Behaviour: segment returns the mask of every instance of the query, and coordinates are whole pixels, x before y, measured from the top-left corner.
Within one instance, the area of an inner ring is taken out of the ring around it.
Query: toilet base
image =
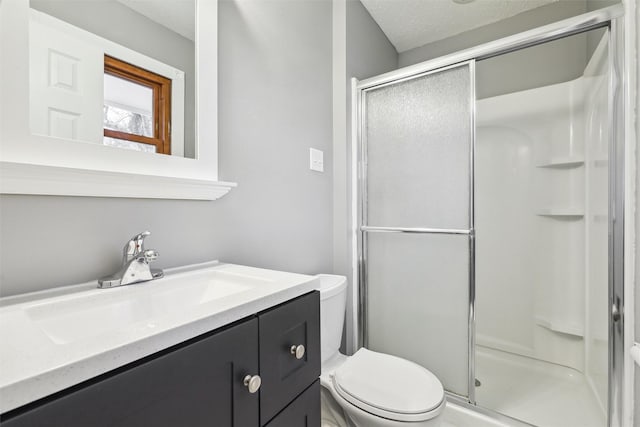
[[[335,400],[329,391],[325,387],[321,387],[321,427],[353,427],[353,425],[347,422],[343,409]]]

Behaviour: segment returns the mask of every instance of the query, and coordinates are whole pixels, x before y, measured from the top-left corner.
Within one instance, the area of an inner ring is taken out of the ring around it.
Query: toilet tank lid
[[[321,299],[329,298],[336,295],[343,291],[346,287],[346,283],[347,279],[345,276],[328,274],[319,274],[315,277],[319,277],[319,287],[320,295]]]

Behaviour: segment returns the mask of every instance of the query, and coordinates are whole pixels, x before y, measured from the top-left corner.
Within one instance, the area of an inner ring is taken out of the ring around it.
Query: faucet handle
[[[125,245],[123,249],[123,263],[126,263],[140,254],[144,253],[144,239],[151,234],[149,231],[144,231],[132,237]]]
[[[143,243],[145,238],[150,235],[151,235],[151,232],[149,231],[144,231],[134,236],[129,240],[133,241]]]
[[[145,259],[147,263],[155,261],[159,256],[159,252],[155,250],[151,249],[147,250],[145,250],[143,254]]]

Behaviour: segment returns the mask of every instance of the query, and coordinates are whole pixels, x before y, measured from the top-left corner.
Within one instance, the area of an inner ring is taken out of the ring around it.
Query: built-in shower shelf
[[[537,165],[537,167],[542,168],[572,168],[582,166],[584,163],[584,158],[571,156],[566,157],[556,157],[552,158],[548,161],[541,164]]]
[[[564,320],[551,319],[544,316],[536,315],[535,320],[536,324],[549,330],[554,332],[576,336],[580,337],[584,336],[584,328],[582,324],[577,323]]]
[[[570,217],[579,218],[584,216],[584,211],[580,208],[547,208],[541,209],[536,212],[537,216],[555,217],[566,217],[564,218]]]

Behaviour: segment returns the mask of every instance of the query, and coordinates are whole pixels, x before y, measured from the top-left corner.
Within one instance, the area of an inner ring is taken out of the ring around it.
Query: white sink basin
[[[145,326],[151,328],[156,327],[153,320],[190,309],[196,306],[250,290],[256,286],[263,286],[272,282],[272,280],[249,277],[251,276],[214,271],[204,276],[200,275],[187,279],[182,283],[176,283],[175,278],[160,279],[152,282],[130,285],[126,288],[99,290],[95,292],[85,292],[79,295],[70,295],[64,298],[38,303],[25,308],[26,315],[39,326],[49,338],[57,344],[64,344],[102,334],[106,332],[133,326],[145,321]]]
[[[0,414],[8,411],[134,361],[256,313],[311,291],[317,287],[317,278],[311,276],[212,262],[201,265],[167,270],[164,278],[148,282],[107,289],[96,289],[97,282],[72,286],[63,289],[0,299],[0,407]]]

